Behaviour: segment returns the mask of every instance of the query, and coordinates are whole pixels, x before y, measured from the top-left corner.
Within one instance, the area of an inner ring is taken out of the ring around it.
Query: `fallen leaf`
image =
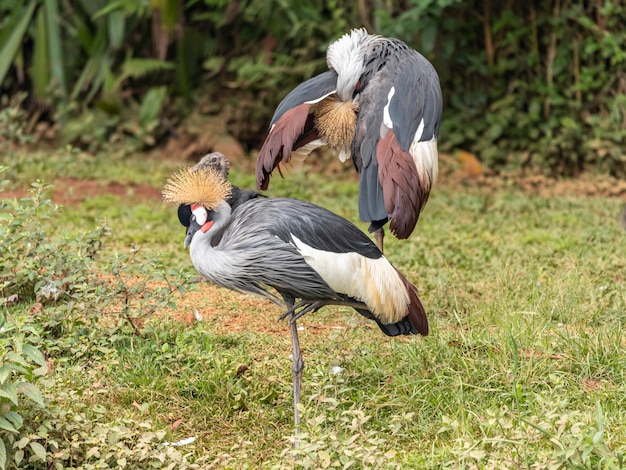
[[[3,299],[3,303],[5,306],[9,306],[14,304],[18,302],[19,298],[18,294],[13,294]]]
[[[171,426],[171,430],[174,431],[179,427],[183,420],[181,417],[180,419],[176,420]]]
[[[132,406],[136,407],[141,413],[148,414],[148,404],[146,403],[142,405],[139,404],[135,401],[133,401]]]
[[[39,302],[33,304],[30,309],[29,312],[30,315],[37,315],[45,313],[44,311],[43,304]]]

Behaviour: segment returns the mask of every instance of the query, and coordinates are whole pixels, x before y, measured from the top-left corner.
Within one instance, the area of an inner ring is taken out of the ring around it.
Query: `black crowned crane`
[[[296,321],[305,314],[327,305],[340,305],[352,307],[363,316],[374,321],[387,336],[428,334],[428,322],[416,288],[397,270],[393,267],[367,235],[347,220],[321,207],[299,200],[280,198],[253,198],[240,205],[233,211],[227,200],[232,189],[228,182],[211,169],[200,170],[184,169],[169,178],[162,191],[164,201],[191,205],[190,219],[183,224],[188,227],[184,245],[189,251],[194,268],[206,279],[220,286],[240,292],[257,294],[287,308],[280,319],[288,317],[293,347],[294,416],[296,434],[299,427],[298,407],[302,372],[304,365],[300,351]]]
[[[355,29],[330,44],[327,51],[327,63],[330,70],[305,81],[289,93],[278,106],[271,121],[269,133],[259,153],[256,166],[257,187],[267,189],[272,171],[282,162],[289,162],[293,152],[304,155],[325,144],[338,151],[341,162],[352,156],[354,165],[360,176],[358,207],[361,220],[370,223],[369,232],[375,232],[378,248],[383,249],[383,227],[389,220],[392,233],[399,239],[405,239],[411,234],[426,203],[438,172],[437,139],[442,115],[442,96],[438,75],[429,61],[400,40],[371,35],[364,29]]]

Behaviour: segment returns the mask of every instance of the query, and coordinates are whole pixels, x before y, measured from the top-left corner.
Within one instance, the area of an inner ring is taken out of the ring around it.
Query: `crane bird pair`
[[[368,319],[373,320],[387,336],[428,334],[428,322],[416,288],[398,270],[393,267],[367,235],[347,220],[319,206],[293,199],[251,198],[233,209],[228,201],[232,191],[230,183],[211,168],[187,168],[171,176],[162,190],[163,200],[189,206],[188,220],[180,219],[187,229],[184,245],[188,249],[195,269],[207,280],[232,290],[260,295],[286,308],[281,318],[289,318],[293,352],[294,423],[296,436],[299,428],[299,409],[302,370],[304,366],[300,349],[296,321],[304,315],[327,305],[349,306]]]
[[[383,255],[383,227],[389,221],[391,233],[402,240],[412,234],[438,173],[437,139],[441,120],[442,98],[437,72],[425,58],[401,41],[368,34],[364,29],[356,29],[330,44],[327,54],[329,70],[304,82],[288,94],[278,106],[271,121],[270,130],[257,158],[256,173],[258,189],[267,189],[272,172],[295,153],[307,155],[316,148],[326,145],[338,151],[342,162],[350,156],[360,177],[358,206],[360,217],[375,234],[377,246],[353,224],[319,206],[292,199],[263,199],[255,192],[243,192],[227,183],[228,172],[206,162],[192,169],[185,169],[171,177],[163,189],[163,196],[166,201],[179,203],[179,219],[187,229],[185,244],[195,268],[206,279],[222,287],[263,296],[286,307],[281,319],[288,317],[293,349],[294,422],[297,435],[299,427],[299,403],[303,362],[300,350],[296,322],[304,315],[327,305],[347,305],[374,322],[388,336],[428,334],[428,322],[416,288]]]
[[[258,189],[267,189],[272,171],[282,162],[288,162],[294,153],[308,155],[312,150],[325,145],[337,150],[342,161],[352,156],[354,166],[360,176],[358,207],[361,220],[370,223],[369,231],[374,232],[379,249],[383,250],[383,227],[389,220],[391,232],[399,239],[405,239],[412,233],[438,174],[437,139],[442,115],[442,96],[438,75],[428,60],[399,40],[368,34],[365,29],[355,29],[330,44],[327,51],[328,70],[304,82],[291,91],[279,104],[270,123],[270,130],[257,158],[256,175]]]

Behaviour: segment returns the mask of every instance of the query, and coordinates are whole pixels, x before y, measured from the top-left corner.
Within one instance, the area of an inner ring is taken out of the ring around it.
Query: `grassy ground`
[[[193,436],[196,442],[176,449],[190,462],[207,467],[252,468],[327,467],[362,468],[616,468],[624,466],[623,454],[626,450],[626,340],[622,331],[626,318],[626,245],[619,219],[622,201],[616,198],[579,196],[575,193],[546,197],[505,185],[483,187],[444,178],[433,194],[413,236],[405,242],[386,237],[386,255],[419,289],[430,320],[431,336],[391,340],[349,309],[329,308],[302,320],[301,340],[306,364],[303,383],[304,434],[297,450],[291,448],[292,423],[290,353],[288,326],[274,321],[281,311],[264,300],[231,293],[202,284],[180,301],[177,309],[159,311],[143,325],[143,336],[134,335],[128,327],[81,327],[64,323],[51,352],[55,364],[46,398],[107,438],[96,439],[85,430],[84,445],[103,454],[113,430],[138,436],[135,444],[141,448],[141,431],[158,433],[158,441],[175,441]],[[104,216],[112,229],[107,250],[121,253],[139,245],[144,253],[163,253],[166,264],[193,270],[182,245],[184,235],[172,208],[154,198],[129,202],[130,198],[102,194],[66,208],[51,222],[53,233],[76,233],[94,226]],[[52,180],[68,174],[159,186],[176,164],[152,159],[109,161],[60,152],[50,156],[13,153],[5,159],[13,189],[37,174]],[[292,196],[316,202],[356,222],[357,180],[349,173],[327,176],[300,173],[273,180],[270,196]],[[188,325],[180,318],[195,306],[206,318]],[[253,177],[235,172],[234,183],[251,188]],[[13,315],[28,311],[31,305],[3,308]]]

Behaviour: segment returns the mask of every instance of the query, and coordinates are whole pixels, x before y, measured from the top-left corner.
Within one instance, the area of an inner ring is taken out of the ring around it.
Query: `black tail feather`
[[[411,322],[408,316],[396,323],[384,325],[369,311],[364,309],[355,309],[359,313],[365,317],[376,322],[379,327],[384,334],[391,337],[395,336],[416,334],[419,332]]]

